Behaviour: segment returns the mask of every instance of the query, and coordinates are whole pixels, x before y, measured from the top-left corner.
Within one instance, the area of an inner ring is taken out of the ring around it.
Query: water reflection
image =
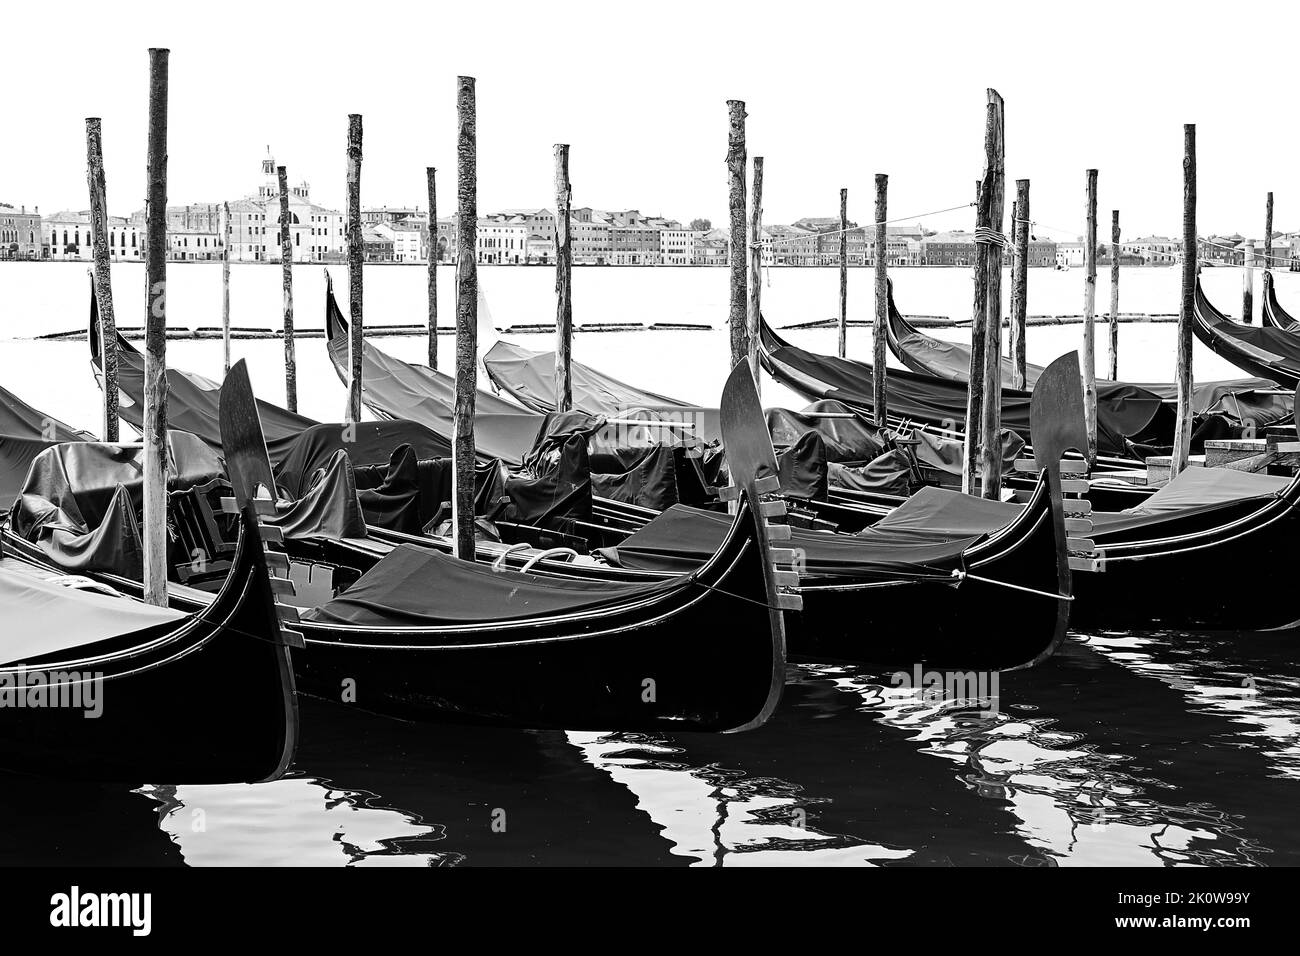
[[[844,835],[824,832],[808,825],[809,808],[823,800],[803,793],[802,787],[777,778],[753,776],[713,764],[693,767],[688,761],[686,747],[671,744],[667,739],[633,734],[600,734],[569,732],[568,739],[594,767],[598,767],[637,796],[636,807],[658,825],[673,854],[693,860],[692,865],[866,865],[908,857],[912,851],[882,846]]]
[[[436,866],[460,863],[460,854],[432,852],[427,845],[445,838],[443,827],[423,824],[410,814],[381,806],[374,794],[332,787],[328,782],[308,777],[288,777],[273,782],[245,785],[187,786],[147,785],[136,791],[158,801],[158,826],[176,843],[187,865],[298,866]]]
[[[1011,861],[1036,865],[1101,865],[1254,864],[1264,849],[1242,833],[1241,819],[1198,797],[1181,773],[1176,781],[1156,774],[1140,760],[1128,726],[1114,724],[1105,707],[1115,693],[1126,693],[1124,672],[1112,667],[1097,675],[1097,663],[1077,647],[1068,647],[1059,660],[1035,673],[1002,676],[1000,708],[993,714],[958,701],[928,699],[918,690],[899,687],[849,669],[821,668],[842,692],[858,697],[864,710],[877,715],[882,724],[904,734],[922,753],[951,763],[958,778],[978,797],[999,802],[1014,819],[1014,832],[1032,852]],[[1158,724],[1164,719],[1185,717],[1180,708],[1147,708],[1133,716]]]

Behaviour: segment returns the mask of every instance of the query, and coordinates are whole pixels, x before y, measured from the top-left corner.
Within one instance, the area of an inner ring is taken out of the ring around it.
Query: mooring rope
[[[951,576],[959,582],[968,579],[1053,599],[1060,600],[1073,601],[1074,597],[1070,595],[1048,592],[993,579],[983,577],[958,569],[954,569]]]

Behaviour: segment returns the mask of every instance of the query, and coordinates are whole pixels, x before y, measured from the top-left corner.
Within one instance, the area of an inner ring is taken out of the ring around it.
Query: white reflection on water
[[[602,770],[637,796],[637,808],[661,828],[663,838],[672,844],[672,854],[693,859],[692,866],[752,866],[775,865],[867,866],[908,857],[913,851],[867,843],[852,837],[826,833],[806,825],[807,807],[819,801],[804,794],[799,786],[769,777],[757,777],[711,765],[694,767],[680,761],[684,751],[659,738],[636,734],[567,733],[568,738],[590,764]]]
[[[960,779],[978,796],[1001,801],[1015,818],[1014,831],[1029,847],[1040,851],[1016,862],[1037,865],[1237,865],[1258,863],[1262,848],[1240,835],[1238,823],[1223,812],[1201,804],[1176,805],[1163,801],[1156,791],[1172,789],[1161,781],[1125,772],[1126,755],[1105,752],[1103,743],[1054,729],[1056,718],[1023,719],[1005,712],[990,715],[956,701],[926,700],[921,690],[883,684],[848,668],[817,667],[821,676],[833,679],[840,691],[861,697],[863,710],[876,714],[884,725],[906,733],[923,753],[954,762]]]
[[[159,825],[179,848],[186,863],[192,866],[430,866],[453,865],[461,861],[461,854],[429,852],[420,844],[444,838],[442,827],[425,825],[407,813],[375,805],[378,799],[370,793],[334,788],[326,782],[308,777],[288,777],[277,781],[247,785],[181,786],[146,785],[137,791],[159,801]]]
[[[1225,717],[1230,730],[1267,758],[1273,771],[1280,776],[1300,781],[1300,678],[1294,672],[1292,663],[1251,659],[1248,650],[1253,643],[1250,634],[1226,638],[1172,632],[1159,634],[1099,634],[1088,637],[1089,648],[1145,677],[1153,678],[1181,693],[1197,712]],[[1231,659],[1226,657],[1234,645],[1236,652]]]

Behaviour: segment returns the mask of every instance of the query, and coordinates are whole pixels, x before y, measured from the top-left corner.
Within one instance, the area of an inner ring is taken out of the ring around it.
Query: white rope
[[[993,579],[981,577],[958,569],[952,571],[952,577],[960,581],[968,579],[1053,599],[1059,600],[1074,601],[1074,596],[1048,592]]]
[[[801,241],[829,236],[834,236],[865,229],[869,226],[886,226],[956,211],[974,206],[974,201],[945,209],[871,223],[866,226],[856,226],[824,232],[809,232],[805,235],[780,238],[773,238],[767,241],[773,244]]]

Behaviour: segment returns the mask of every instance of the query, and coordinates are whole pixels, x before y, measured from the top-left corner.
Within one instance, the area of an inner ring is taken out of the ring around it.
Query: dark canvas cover
[[[279,526],[287,539],[320,538],[330,540],[366,537],[366,518],[359,498],[352,464],[346,452],[340,450],[335,452],[317,478],[316,482],[286,509],[273,516],[264,517],[264,522]]]
[[[869,411],[873,406],[873,369],[870,363],[814,353],[785,343],[764,321],[760,327],[761,354],[765,368],[780,382],[814,399],[839,400],[857,411]],[[905,370],[889,369],[885,382],[889,414],[951,428],[960,428],[966,419],[967,385]],[[1115,384],[1098,392],[1098,447],[1103,454],[1120,455],[1128,453],[1125,439],[1141,435],[1162,405],[1159,397],[1144,389],[1129,385]],[[1030,392],[1004,391],[1002,398],[1002,425],[1027,438],[1029,434]]]
[[[410,446],[421,460],[451,457],[451,445],[444,437],[417,423],[406,421],[382,421],[351,424],[332,423],[315,425],[306,429],[296,439],[284,445],[282,457],[273,462],[276,482],[290,497],[297,497],[313,484],[319,471],[327,465],[338,451],[345,452],[355,469],[375,465],[386,467],[396,449],[404,444]]]
[[[19,497],[11,517],[11,530],[39,546],[57,566],[69,573],[101,572],[118,574],[139,580],[143,574],[143,548],[134,506],[127,488],[119,484],[106,501],[96,503],[93,522],[81,514],[74,499],[64,499],[60,505],[34,494],[24,494]]]
[[[1277,384],[1266,378],[1255,377],[1229,380],[1193,382],[1192,409],[1196,416],[1222,416],[1238,425],[1251,424],[1258,428],[1287,418],[1292,414],[1293,396],[1272,393]],[[911,326],[893,304],[891,287],[890,300],[890,345],[897,356],[910,370],[965,384],[969,380],[970,348],[967,344],[932,337]],[[1177,388],[1175,383],[1138,383],[1135,387],[1149,391],[1167,403],[1177,400]],[[1002,357],[1002,387],[1010,389],[1014,368],[1011,357]],[[1031,390],[1044,370],[1042,366],[1026,363],[1027,388]],[[1120,383],[1098,381],[1099,392]]]
[[[813,430],[821,435],[827,462],[860,464],[871,461],[884,452],[888,445],[874,426],[869,425],[846,405],[836,401],[818,401],[797,412],[784,409],[770,409],[766,412],[768,428],[774,445],[779,447],[793,444],[803,434]],[[837,416],[852,415],[848,418]]]
[[[363,345],[362,366],[363,402],[381,418],[416,421],[449,442],[452,435],[452,414],[454,403],[454,377],[428,367],[402,361],[367,343]],[[489,392],[478,390],[475,397],[475,448],[480,457],[499,459],[516,466],[534,445],[544,422],[544,416],[506,401]],[[326,297],[326,327],[328,352],[341,380],[347,382],[349,363],[348,326],[331,292]]]
[[[630,468],[618,474],[591,473],[593,493],[603,498],[657,510],[664,510],[679,502],[677,478],[677,450],[663,447],[647,448],[640,459]]]
[[[510,621],[564,612],[595,611],[628,601],[646,598],[680,585],[675,579],[649,584],[626,584],[545,577],[464,561],[404,543],[395,548],[339,597],[302,615],[305,620],[373,627],[461,625]],[[454,635],[454,639],[465,641],[491,640],[491,633],[477,635],[472,632]]]
[[[218,412],[220,385],[203,377],[168,367],[166,374],[169,427],[196,435],[213,449],[220,449],[221,443]],[[119,334],[118,341],[118,384],[122,397],[119,407],[119,416],[139,431],[143,429],[144,386],[144,356]],[[259,399],[257,404],[269,455],[273,463],[280,460],[288,446],[316,421]],[[92,363],[97,371],[100,367],[97,308],[93,294],[91,300],[91,337]]]

